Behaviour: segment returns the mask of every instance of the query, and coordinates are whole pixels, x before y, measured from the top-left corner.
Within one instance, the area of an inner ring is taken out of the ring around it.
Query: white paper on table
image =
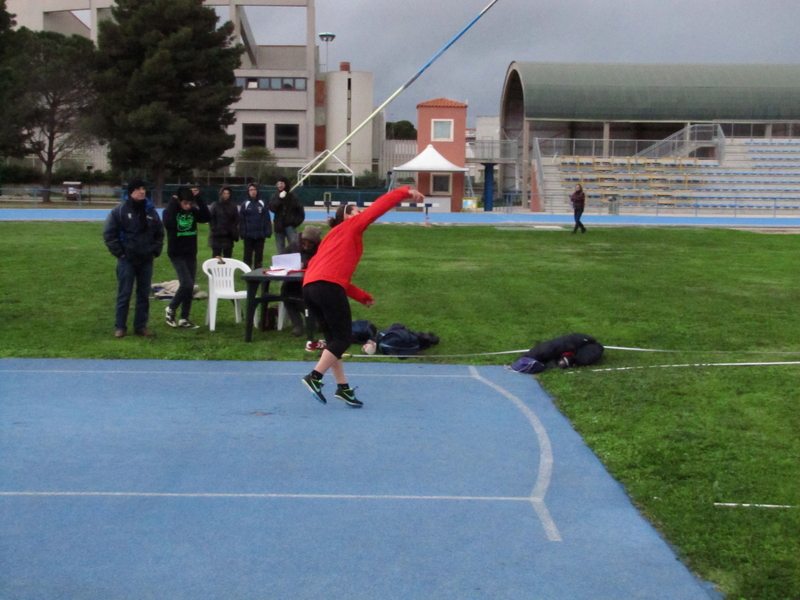
[[[270,271],[277,271],[282,270],[291,271],[298,271],[302,269],[301,257],[300,253],[292,253],[288,254],[272,255]]]

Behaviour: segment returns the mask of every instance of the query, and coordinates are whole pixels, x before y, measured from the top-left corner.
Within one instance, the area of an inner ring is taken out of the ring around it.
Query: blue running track
[[[366,407],[354,411],[333,397],[333,381],[327,381],[328,405],[317,403],[299,381],[311,363],[58,360],[3,359],[0,370],[0,597],[17,599],[333,599],[706,600],[715,593],[691,575],[655,530],[637,513],[620,485],[613,480],[534,379],[494,366],[477,367],[396,363],[349,363],[348,373]]]
[[[767,217],[728,217],[720,216],[698,217],[684,216],[626,215],[614,216],[585,214],[581,219],[586,225],[671,226],[744,227],[787,228],[800,227],[800,217],[773,218]],[[437,224],[486,225],[507,225],[572,226],[573,218],[571,214],[480,212],[476,213],[430,213],[429,218],[430,223]],[[111,209],[99,209],[0,209],[0,221],[26,221],[49,220],[80,221],[104,221]],[[425,214],[420,212],[403,212],[393,211],[379,218],[379,222],[390,223],[425,223]],[[327,213],[322,210],[306,210],[306,219],[310,222],[324,221]]]

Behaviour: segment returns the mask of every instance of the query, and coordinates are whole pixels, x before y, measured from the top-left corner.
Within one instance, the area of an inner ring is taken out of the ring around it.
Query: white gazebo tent
[[[437,173],[456,172],[462,172],[466,173],[470,170],[465,167],[458,167],[444,157],[435,149],[433,145],[429,144],[426,149],[410,161],[402,165],[393,168],[389,189],[394,189],[396,186],[396,174],[399,172],[433,172]],[[466,176],[466,183],[471,189],[471,183]]]

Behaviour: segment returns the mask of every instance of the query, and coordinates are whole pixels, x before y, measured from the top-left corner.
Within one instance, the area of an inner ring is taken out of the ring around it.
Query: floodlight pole
[[[326,67],[325,71],[327,72],[330,70],[329,65],[329,42],[333,41],[336,37],[334,33],[327,32],[323,32],[318,34],[319,39],[324,42],[326,46],[326,61],[325,65]]]

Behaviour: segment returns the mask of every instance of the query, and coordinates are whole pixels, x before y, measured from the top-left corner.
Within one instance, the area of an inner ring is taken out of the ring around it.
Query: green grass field
[[[653,368],[660,365],[800,361],[800,237],[714,229],[652,228],[593,228],[584,236],[548,230],[484,227],[434,227],[375,225],[365,235],[366,252],[353,282],[377,297],[373,308],[354,305],[354,318],[368,318],[382,329],[395,322],[440,335],[442,342],[419,360],[477,364],[501,364],[513,361],[512,355],[446,358],[452,355],[527,349],[539,341],[574,332],[593,334],[604,345],[675,350],[679,353],[652,353],[608,350],[599,368],[644,367],[621,371],[554,370],[537,377],[589,445],[696,574],[717,584],[729,599],[800,599],[800,507],[800,366],[704,366]],[[228,360],[313,360],[289,331],[256,332],[254,344],[243,343],[243,326],[235,324],[230,303],[221,304],[217,332],[172,330],[163,323],[163,302],[153,301],[150,326],[159,334],[155,340],[113,337],[115,262],[102,244],[100,223],[0,223],[0,357]],[[155,282],[175,279],[166,255],[156,262]],[[714,502],[792,505],[792,509],[718,507]],[[198,301],[192,313],[196,323],[205,321],[205,302]],[[207,282],[202,274],[197,280],[205,290]]]

